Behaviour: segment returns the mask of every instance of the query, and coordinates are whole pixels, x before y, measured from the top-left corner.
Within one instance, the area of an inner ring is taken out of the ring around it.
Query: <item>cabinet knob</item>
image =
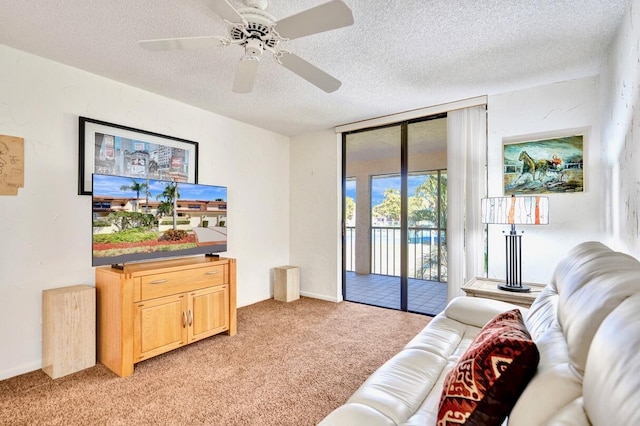
[[[183,311],[183,328],[186,328],[187,324],[187,317],[186,312]]]
[[[168,281],[168,279],[160,279],[158,280],[150,281],[149,284],[159,284],[164,283]]]
[[[218,270],[215,271],[211,271],[205,272],[205,275],[215,275],[220,273],[220,271],[216,271]]]

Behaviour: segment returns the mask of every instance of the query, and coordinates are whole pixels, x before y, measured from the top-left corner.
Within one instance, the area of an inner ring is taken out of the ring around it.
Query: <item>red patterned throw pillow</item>
[[[528,382],[535,372],[539,361],[539,353],[526,328],[520,311],[516,309],[499,315],[486,324],[445,378],[438,414],[437,426],[472,425],[500,425],[509,413]]]

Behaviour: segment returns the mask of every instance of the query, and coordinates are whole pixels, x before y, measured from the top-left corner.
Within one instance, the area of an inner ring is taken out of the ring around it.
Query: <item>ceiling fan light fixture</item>
[[[256,38],[248,39],[245,47],[245,51],[246,55],[257,57],[261,56],[264,50],[263,44],[261,40]]]
[[[253,61],[260,62],[260,58],[256,56],[248,54],[241,56],[241,62],[244,61]]]

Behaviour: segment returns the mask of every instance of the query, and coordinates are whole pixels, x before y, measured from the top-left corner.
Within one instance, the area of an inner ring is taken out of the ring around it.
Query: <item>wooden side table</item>
[[[531,287],[531,291],[527,293],[511,292],[498,289],[498,285],[505,282],[502,280],[475,277],[461,288],[469,297],[478,297],[499,300],[528,308],[546,285],[531,283],[522,283]]]

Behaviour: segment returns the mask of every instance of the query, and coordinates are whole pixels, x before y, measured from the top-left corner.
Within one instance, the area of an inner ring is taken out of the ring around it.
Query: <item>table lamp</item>
[[[493,197],[481,199],[481,211],[482,222],[486,224],[507,224],[511,225],[509,234],[505,234],[506,274],[505,284],[499,284],[498,289],[515,292],[530,292],[530,287],[522,285],[521,254],[521,236],[516,233],[515,225],[544,225],[549,223],[548,219],[549,207],[548,198],[539,196],[513,196],[509,197]]]

